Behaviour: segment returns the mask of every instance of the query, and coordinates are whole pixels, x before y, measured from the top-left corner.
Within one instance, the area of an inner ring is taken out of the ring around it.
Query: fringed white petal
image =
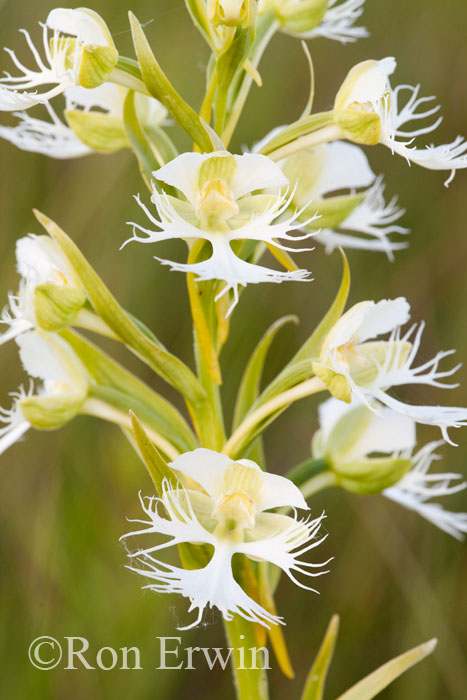
[[[29,422],[24,417],[19,406],[21,399],[27,398],[33,394],[33,385],[31,384],[27,392],[22,385],[19,387],[18,391],[10,394],[13,399],[13,403],[11,409],[0,408],[0,426],[2,423],[4,427],[0,427],[0,455],[4,453],[10,446],[19,441],[31,426]]]
[[[467,486],[461,475],[448,473],[429,474],[429,470],[433,461],[441,458],[434,451],[442,444],[442,441],[427,444],[413,457],[413,468],[393,487],[387,489],[383,492],[385,496],[405,507],[416,512],[442,530],[460,540],[467,534],[467,513],[448,511],[441,504],[430,502],[434,498],[448,496],[464,490]]]
[[[328,4],[328,8],[321,23],[317,27],[310,31],[302,34],[303,38],[311,38],[322,37],[338,41],[344,44],[349,42],[353,42],[369,35],[366,27],[355,27],[354,24],[363,13],[365,0],[346,0],[337,6],[338,0],[331,0]]]
[[[30,116],[22,112],[13,114],[20,119],[18,126],[12,127],[0,126],[0,136],[22,150],[39,153],[57,159],[64,159],[80,157],[93,153],[93,151],[79,140],[72,130],[57,118],[50,122],[30,117]],[[51,109],[49,104],[44,105]]]
[[[319,564],[301,561],[299,557],[318,546],[326,539],[327,535],[318,537],[324,515],[312,520],[298,520],[290,519],[290,526],[275,533],[266,538],[252,542],[245,542],[237,545],[237,551],[259,560],[269,562],[281,568],[294,583],[300,587],[314,592],[318,591],[296,579],[296,573],[308,577],[316,577],[329,572],[325,571],[315,572],[309,569],[320,568],[328,564],[330,560]]]

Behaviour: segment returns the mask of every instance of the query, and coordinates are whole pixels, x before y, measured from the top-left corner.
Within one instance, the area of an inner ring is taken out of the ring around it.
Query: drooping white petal
[[[341,141],[337,141],[329,144],[323,144],[321,148],[325,149],[325,156],[322,170],[312,189],[309,193],[309,199],[316,198],[340,189],[356,189],[369,186],[375,181],[375,175],[372,171],[365,153],[359,146]]]
[[[27,331],[15,339],[18,346],[22,364],[29,376],[56,383],[62,383],[68,387],[76,388],[78,390],[85,390],[88,385],[87,375],[84,367],[68,343],[58,336],[50,334],[42,334],[36,331]]]
[[[71,129],[62,122],[58,121],[50,122],[33,118],[25,113],[14,113],[20,120],[18,125],[13,127],[0,126],[0,136],[22,150],[39,153],[58,159],[64,159],[80,157],[91,154],[92,150],[80,141]]]
[[[325,446],[334,429],[338,430],[340,423],[343,427],[345,420],[357,412],[364,412],[364,428],[357,433],[345,451],[345,459],[349,461],[370,455],[374,453],[390,454],[401,451],[414,449],[416,442],[416,423],[410,418],[380,405],[374,405],[372,410],[366,407],[357,396],[353,396],[350,405],[331,397],[319,406],[319,421]]]
[[[396,327],[405,324],[408,320],[410,316],[410,306],[404,297],[398,297],[400,298],[383,300],[373,304],[366,308],[360,327],[357,332],[359,341],[362,342],[368,339],[380,336],[391,331]]]

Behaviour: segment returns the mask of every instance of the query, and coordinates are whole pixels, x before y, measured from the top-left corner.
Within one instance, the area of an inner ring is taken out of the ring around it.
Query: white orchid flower
[[[437,118],[434,122],[419,128],[403,129],[405,124],[430,117],[438,111],[439,107],[422,108],[435,97],[418,97],[420,86],[400,85],[393,89],[390,84],[389,77],[396,69],[396,59],[389,57],[378,61],[370,60],[356,65],[350,72],[339,91],[335,101],[335,110],[345,132],[346,115],[352,115],[347,130],[359,128],[355,121],[355,115],[361,114],[363,119],[368,116],[377,116],[377,126],[371,126],[372,142],[378,142],[390,148],[392,152],[403,156],[408,161],[433,170],[450,170],[451,174],[445,184],[448,185],[454,176],[456,170],[467,167],[467,143],[460,135],[452,143],[436,146],[430,145],[420,148],[412,145],[415,138],[433,131],[440,125],[441,117]],[[403,106],[399,105],[400,96],[405,90],[410,96]],[[361,141],[366,142],[363,135]],[[354,125],[350,126],[353,119]]]
[[[43,104],[72,87],[79,84],[78,74],[80,69],[83,48],[87,46],[101,46],[114,48],[113,40],[103,20],[94,12],[85,8],[75,10],[59,8],[50,11],[45,24],[41,24],[43,32],[44,59],[34,45],[27,30],[20,30],[24,35],[29,49],[36,64],[36,69],[30,69],[20,62],[12,50],[5,49],[22,75],[14,77],[7,73],[0,80],[0,111],[15,111],[28,109],[39,104]],[[38,92],[36,88],[47,85],[54,86],[43,92]]]
[[[28,392],[21,386],[18,391],[12,394],[13,404],[11,409],[0,409],[0,422],[4,424],[0,431],[0,455],[21,438],[29,428],[34,427],[45,429],[59,427],[76,415],[85,401],[89,385],[88,375],[83,365],[70,346],[61,338],[54,334],[45,334],[29,330],[16,338],[22,365],[32,381]],[[32,379],[42,379],[42,384],[35,394]]]
[[[467,484],[459,473],[429,473],[432,462],[442,458],[434,452],[444,441],[430,442],[413,455],[416,445],[416,424],[410,417],[402,415],[389,408],[376,404],[371,410],[355,396],[349,405],[332,397],[319,406],[319,419],[320,429],[313,439],[313,443],[336,463],[340,471],[345,473],[346,467],[364,460],[371,466],[371,456],[384,455],[396,465],[401,458],[410,460],[411,466],[399,481],[381,491],[384,496],[417,513],[445,532],[459,539],[467,532],[467,513],[449,511],[440,504],[433,503],[432,499],[451,495],[465,489]],[[380,471],[381,459],[374,461],[375,472]],[[373,480],[379,479],[376,472]]]
[[[313,568],[325,566],[301,561],[299,557],[320,544],[326,538],[317,536],[323,516],[315,519],[302,519],[265,511],[284,506],[309,510],[297,486],[286,478],[264,472],[250,459],[233,462],[229,457],[207,449],[201,448],[177,458],[171,465],[176,472],[197,482],[203,491],[197,491],[176,487],[165,480],[161,498],[140,499],[147,519],[139,521],[144,527],[123,537],[158,534],[171,538],[161,544],[150,545],[129,555],[140,564],[129,566],[130,570],[143,575],[151,581],[146,587],[160,593],[178,593],[190,599],[190,611],[198,609],[196,621],[182,629],[188,629],[200,623],[205,607],[217,607],[227,621],[238,615],[267,627],[284,622],[249,597],[232,576],[232,558],[237,552],[257,561],[267,561],[281,568],[295,584],[308,590],[314,590],[296,578],[296,573],[306,577],[322,575],[325,571],[313,572]],[[188,570],[160,561],[153,554],[183,542],[212,545],[213,551],[212,558],[204,568]]]
[[[8,330],[0,335],[0,345],[38,326],[35,302],[35,293],[38,286],[45,284],[52,284],[72,292],[77,304],[83,304],[85,300],[78,278],[59,247],[50,237],[31,235],[18,240],[16,246],[17,271],[21,277],[18,294],[9,293],[9,305],[3,310],[0,323],[8,326]]]
[[[379,302],[367,301],[355,305],[340,318],[326,336],[319,359],[313,363],[316,374],[322,378],[336,397],[349,402],[354,394],[370,406],[375,399],[397,412],[410,418],[419,423],[438,426],[441,430],[445,440],[451,442],[447,430],[451,427],[459,427],[467,424],[467,408],[436,406],[414,406],[395,398],[388,393],[388,388],[410,384],[423,384],[438,387],[453,387],[441,380],[457,372],[458,366],[446,371],[438,370],[441,360],[455,351],[440,351],[433,359],[414,367],[415,358],[419,348],[424,324],[414,325],[402,336],[401,328],[409,319],[410,306],[404,297],[392,300],[383,300]],[[391,333],[388,340],[371,340],[387,333]]]
[[[362,14],[365,0],[345,0],[339,4],[339,0],[260,0],[257,11],[261,14],[271,9],[275,11],[282,31],[294,36],[306,39],[322,37],[346,43],[368,36],[367,30],[362,27],[355,27],[354,24]]]
[[[302,281],[309,277],[308,270],[277,271],[243,260],[232,248],[233,243],[248,240],[266,243],[284,250],[294,250],[278,240],[293,241],[309,238],[313,233],[292,236],[289,232],[300,228],[296,213],[284,220],[279,219],[290,205],[290,197],[285,193],[289,183],[279,166],[265,156],[255,154],[231,155],[225,151],[211,154],[183,153],[154,173],[157,180],[180,190],[184,199],[159,192],[154,184],[152,197],[159,219],[137,198],[138,203],[159,231],[150,230],[131,222],[134,240],[141,242],[157,242],[170,239],[204,239],[210,243],[212,251],[208,259],[190,265],[161,259],[174,270],[195,273],[199,280],[221,280],[226,284],[215,298],[219,298],[232,289],[235,294],[231,310],[238,300],[238,287],[253,283],[270,282],[280,283],[287,280]],[[143,232],[144,236],[137,235],[137,231]]]
[[[326,206],[334,203],[326,196],[341,190],[348,190],[351,196],[358,192],[364,199],[348,212],[348,202],[342,199],[343,215],[335,230],[324,225],[315,233],[315,239],[324,245],[327,252],[331,252],[337,247],[360,249],[385,252],[391,260],[395,251],[406,247],[405,243],[391,240],[391,234],[407,234],[409,230],[395,223],[406,211],[397,205],[397,196],[385,204],[383,178],[375,176],[362,149],[356,145],[340,141],[336,141],[297,153],[283,160],[280,164],[291,184],[295,186],[293,203],[298,207],[313,206],[320,215],[320,207],[326,213]],[[335,200],[335,213],[339,214],[339,200]],[[320,226],[319,217],[314,224]],[[369,188],[362,192],[360,188]],[[364,236],[353,235],[363,233]]]
[[[427,444],[412,458],[413,467],[396,485],[385,490],[383,494],[388,498],[410,510],[417,513],[437,527],[461,541],[467,533],[467,513],[450,511],[446,509],[440,503],[434,503],[431,499],[447,496],[463,491],[467,486],[461,474],[451,473],[428,473],[432,462],[441,458],[434,452],[443,442],[439,441]]]

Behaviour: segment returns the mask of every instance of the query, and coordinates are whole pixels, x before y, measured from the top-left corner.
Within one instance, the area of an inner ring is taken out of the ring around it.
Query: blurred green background
[[[125,517],[139,517],[138,489],[150,494],[149,480],[121,432],[83,416],[54,434],[33,432],[2,456],[0,501],[1,593],[1,683],[2,697],[87,700],[114,698],[232,698],[229,671],[156,671],[157,636],[182,635],[182,646],[223,646],[222,625],[215,614],[204,627],[182,634],[175,630],[177,620],[186,621],[187,602],[140,591],[141,581],[125,569],[125,551],[117,539],[129,529]],[[297,679],[288,682],[275,666],[270,676],[273,697],[297,697],[332,612],[342,615],[342,628],[326,696],[330,700],[385,660],[435,635],[440,639],[436,653],[379,696],[387,700],[461,700],[467,696],[466,547],[415,516],[378,497],[357,498],[330,491],[315,497],[312,507],[316,515],[325,507],[329,537],[319,554],[336,556],[329,575],[319,580],[320,597],[301,591],[283,579],[277,595],[278,608],[287,620],[286,633]],[[16,238],[38,230],[30,209],[37,206],[67,229],[124,305],[150,325],[168,347],[191,363],[190,325],[183,278],[153,261],[151,255],[178,255],[179,247],[164,244],[157,249],[132,246],[117,250],[130,233],[124,222],[142,216],[131,196],[144,189],[130,152],[63,162],[25,153],[1,141],[1,230],[0,247],[2,295],[15,288],[14,247]],[[427,319],[421,358],[429,358],[440,348],[457,347],[460,360],[467,356],[466,194],[467,175],[461,171],[447,191],[443,186],[443,174],[411,167],[381,147],[369,152],[374,172],[386,172],[387,195],[398,193],[407,213],[403,222],[412,228],[409,250],[399,254],[395,263],[370,253],[349,252],[353,278],[351,301],[405,295],[412,303],[413,319]],[[467,5],[464,0],[409,2],[405,0],[368,0],[363,20],[372,37],[346,47],[321,39],[310,43],[317,78],[316,109],[328,108],[346,71],[359,60],[395,55],[399,60],[396,82],[423,83],[423,94],[437,94],[446,119],[435,135],[439,143],[466,132]],[[249,288],[240,303],[223,359],[226,379],[224,394],[229,415],[241,373],[254,344],[271,321],[286,313],[299,313],[302,325],[282,331],[270,357],[267,376],[277,371],[324,313],[338,284],[339,260],[318,249],[301,259],[315,274],[311,285],[274,285]],[[123,54],[132,55],[126,13],[131,8],[144,23],[158,58],[180,90],[195,107],[200,104],[207,53],[180,0],[133,0],[130,8],[121,0],[95,0],[92,7],[105,17]],[[308,69],[298,41],[282,36],[275,38],[262,65],[263,89],[254,88],[233,146],[240,148],[263,136],[270,128],[298,117],[307,98]],[[27,645],[39,635],[88,637],[95,654],[101,646],[138,646],[141,650],[144,671],[37,671],[27,662]],[[316,426],[313,399],[288,410],[266,434],[269,469],[282,473],[308,455],[310,438]],[[33,28],[55,5],[45,0],[0,0],[0,46],[19,47],[18,27]],[[444,392],[415,387],[403,395],[417,402],[466,404],[467,370],[458,372],[464,388]],[[14,343],[1,348],[2,406],[22,378]],[[467,434],[456,433],[460,447],[445,447],[443,466],[451,471],[465,471]],[[160,386],[133,358],[123,355],[130,365],[155,386]],[[419,430],[420,439],[439,439],[435,430]],[[466,509],[461,495],[448,506]]]

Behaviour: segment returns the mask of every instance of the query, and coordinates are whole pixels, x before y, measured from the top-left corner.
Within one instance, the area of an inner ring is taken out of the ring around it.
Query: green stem
[[[316,493],[327,488],[332,487],[337,485],[337,480],[334,473],[330,471],[326,471],[316,475],[303,484],[301,488],[302,493],[305,499],[309,498]]]
[[[125,428],[131,430],[131,419],[127,411],[122,411],[113,407],[98,399],[90,398],[84,404],[80,413],[97,417]],[[174,460],[180,454],[176,448],[167,440],[164,437],[144,423],[144,427],[150,439],[169,459]]]
[[[290,470],[286,475],[287,478],[291,480],[294,484],[300,488],[301,486],[313,477],[329,469],[328,460],[315,458],[311,458],[300,463]]]
[[[233,649],[231,657],[237,700],[268,700],[269,696],[265,669],[260,668],[263,660],[259,652],[255,663],[255,652],[257,645],[253,624],[240,616],[236,616],[230,621],[224,621],[224,626],[229,648]]]
[[[343,134],[339,126],[330,125],[308,134],[270,153],[269,156],[273,161],[279,161],[299,151],[314,147],[323,143],[337,140],[343,138]]]
[[[271,415],[286,407],[297,400],[301,399],[324,390],[328,387],[317,377],[312,378],[280,394],[261,406],[255,411],[247,416],[230,438],[225,445],[223,451],[225,454],[234,455],[238,452],[243,444],[248,440],[248,436],[253,432],[256,426]]]

